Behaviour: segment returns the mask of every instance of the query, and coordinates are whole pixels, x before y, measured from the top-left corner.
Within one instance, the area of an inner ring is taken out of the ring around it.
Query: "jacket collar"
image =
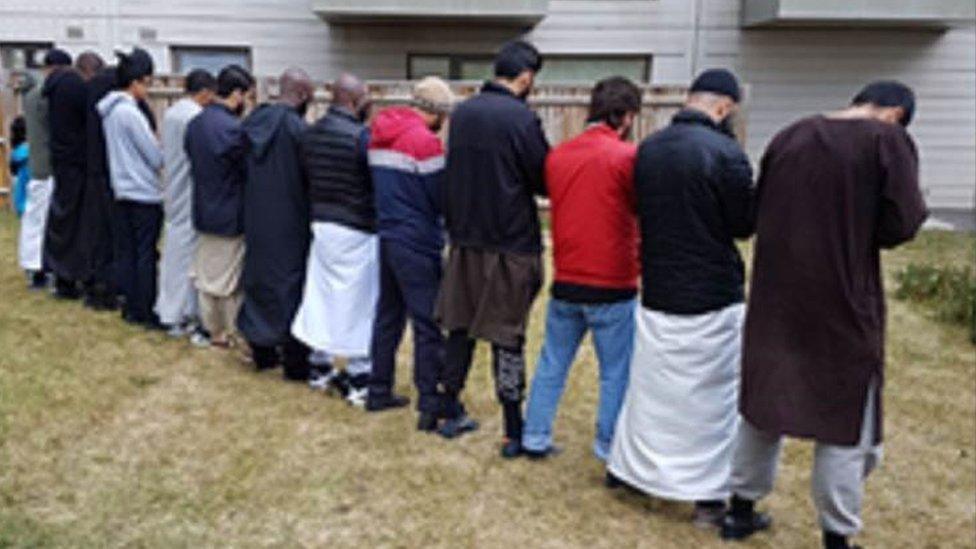
[[[621,140],[619,133],[607,124],[605,123],[593,123],[586,128],[584,133],[591,136],[597,137],[610,138],[616,140]]]
[[[216,109],[220,113],[228,115],[234,118],[237,118],[237,116],[229,107],[218,101],[214,101],[208,106]]]
[[[487,80],[483,85],[481,91],[483,93],[491,93],[503,95],[522,101],[525,100],[514,95],[510,89],[493,81]]]
[[[328,114],[333,115],[339,116],[350,120],[355,122],[361,124],[362,122],[356,114],[351,110],[345,107],[341,106],[334,105],[330,105],[328,109]]]
[[[720,126],[716,123],[704,112],[694,109],[684,108],[675,115],[672,120],[672,124],[696,124],[706,126],[716,131],[721,131]]]

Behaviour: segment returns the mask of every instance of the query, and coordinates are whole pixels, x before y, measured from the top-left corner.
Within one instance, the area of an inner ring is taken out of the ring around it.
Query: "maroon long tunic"
[[[877,380],[879,393],[875,442],[881,442],[881,388],[883,379],[885,310],[879,255],[880,249],[893,247],[912,239],[928,215],[918,183],[918,157],[913,141],[902,127],[866,119],[846,120],[816,116],[795,123],[773,139],[762,161],[758,193],[757,230],[754,266],[744,339],[740,409],[745,418],[762,431],[805,438],[836,445],[855,445],[859,439],[870,380]]]

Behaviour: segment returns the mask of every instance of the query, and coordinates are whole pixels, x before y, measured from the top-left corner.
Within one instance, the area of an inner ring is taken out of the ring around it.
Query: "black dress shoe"
[[[379,412],[406,407],[410,404],[410,399],[404,396],[393,394],[387,394],[383,395],[375,396],[370,395],[367,398],[365,409],[369,412]]]
[[[726,514],[722,523],[720,535],[723,540],[743,540],[758,532],[769,529],[772,523],[772,519],[769,515],[762,513],[754,512],[748,515],[737,516],[732,513]]]
[[[552,445],[543,450],[533,450],[523,447],[522,452],[525,456],[531,460],[543,460],[560,454],[563,451],[560,447]]]
[[[618,477],[609,471],[607,471],[605,477],[604,484],[606,488],[613,490],[625,487],[626,483]]]
[[[417,430],[421,432],[431,433],[436,431],[438,427],[438,417],[432,413],[426,412],[421,412],[418,418]]]
[[[523,451],[520,439],[505,439],[500,451],[501,457],[505,459],[513,459],[522,455]]]
[[[445,420],[438,431],[439,434],[445,438],[450,439],[456,438],[466,433],[474,431],[479,428],[478,422],[463,413],[462,415],[452,419]]]

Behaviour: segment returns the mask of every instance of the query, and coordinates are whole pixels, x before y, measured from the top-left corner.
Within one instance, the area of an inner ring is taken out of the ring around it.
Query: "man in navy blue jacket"
[[[240,120],[247,98],[254,86],[254,78],[242,67],[232,65],[223,69],[218,76],[217,99],[190,122],[186,130],[185,146],[191,165],[193,180],[193,224],[198,234],[197,251],[193,267],[194,280],[198,291],[201,319],[214,345],[225,347],[231,344],[236,335],[236,320],[241,303],[240,281],[244,254],[243,221],[243,200],[245,177],[245,157],[246,143]]]
[[[453,105],[454,96],[448,84],[434,76],[420,81],[414,88],[412,106],[385,109],[373,120],[369,156],[375,195],[378,234],[380,238],[380,292],[372,342],[373,367],[366,406],[368,411],[378,411],[405,406],[409,400],[393,393],[396,354],[409,314],[414,332],[414,379],[419,395],[418,410],[421,415],[417,428],[429,432],[436,427],[440,404],[437,385],[443,365],[444,339],[433,317],[435,303],[441,277],[444,240],[439,193],[444,166],[444,150],[440,139],[435,132],[440,129]]]

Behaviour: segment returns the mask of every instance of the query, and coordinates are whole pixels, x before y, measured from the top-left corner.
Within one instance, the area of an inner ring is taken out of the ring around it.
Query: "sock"
[[[850,547],[845,536],[824,530],[823,535],[824,549],[849,549]]]
[[[754,515],[754,510],[755,502],[753,501],[742,498],[737,495],[733,495],[730,502],[731,514],[734,518],[751,520]]]
[[[349,381],[350,386],[355,389],[363,389],[369,384],[370,374],[357,374],[350,376]]]
[[[503,402],[503,416],[505,435],[508,439],[521,441],[522,433],[523,420],[521,412],[521,402]]]
[[[725,508],[725,502],[721,500],[702,500],[695,502],[696,507],[703,509],[715,510]]]

